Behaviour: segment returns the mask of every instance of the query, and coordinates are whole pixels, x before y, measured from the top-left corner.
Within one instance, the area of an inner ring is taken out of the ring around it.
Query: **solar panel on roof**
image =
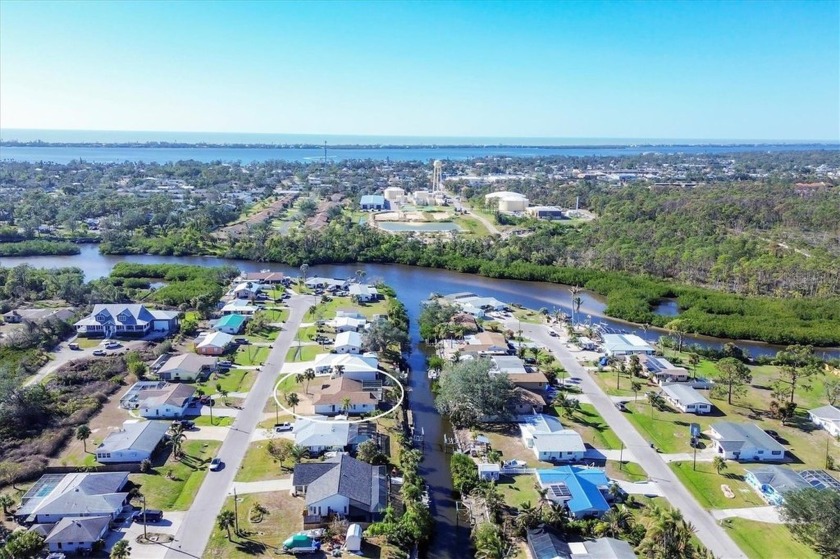
[[[556,497],[570,497],[571,493],[569,489],[566,484],[555,484],[549,486],[549,491]]]

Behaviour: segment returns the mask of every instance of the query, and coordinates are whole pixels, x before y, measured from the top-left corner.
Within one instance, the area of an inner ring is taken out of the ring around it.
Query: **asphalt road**
[[[225,465],[221,470],[208,473],[180,527],[174,541],[170,545],[165,559],[201,558],[216,525],[216,518],[223,506],[248,447],[252,434],[263,417],[263,410],[269,398],[273,397],[273,389],[289,348],[294,341],[298,328],[308,308],[316,302],[313,296],[294,296],[288,300],[290,314],[253,386],[217,455]]]
[[[550,337],[548,326],[522,323],[523,334],[550,349],[569,373],[581,379],[580,386],[597,410],[648,474],[649,478],[657,483],[672,506],[680,510],[687,521],[694,525],[698,539],[717,557],[724,559],[746,559],[746,556],[718,523],[711,513],[703,509],[683,485],[662,458],[638,432],[591,377],[584,367],[580,365],[573,355],[558,339]]]

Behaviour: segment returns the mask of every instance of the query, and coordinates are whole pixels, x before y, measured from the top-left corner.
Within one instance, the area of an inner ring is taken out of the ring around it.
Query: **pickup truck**
[[[274,425],[274,431],[277,432],[289,431],[293,429],[293,428],[292,424],[288,422],[283,422],[285,423],[278,423]]]

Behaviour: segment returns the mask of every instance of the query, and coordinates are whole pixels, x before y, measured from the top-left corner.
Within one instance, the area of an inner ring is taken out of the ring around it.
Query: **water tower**
[[[443,191],[442,174],[442,162],[439,160],[435,160],[433,164],[432,193],[433,192]]]

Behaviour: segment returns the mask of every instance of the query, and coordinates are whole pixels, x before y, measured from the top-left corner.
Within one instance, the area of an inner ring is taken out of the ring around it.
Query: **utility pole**
[[[624,444],[622,440],[621,445],[620,454],[619,469],[622,470],[623,468],[623,456]]]
[[[235,525],[235,530],[237,534],[239,533],[238,512],[238,506],[237,495],[235,485],[233,490],[234,502]]]
[[[694,449],[693,462],[693,470],[696,471],[696,461],[697,449],[698,443],[697,445],[696,443],[692,445]]]
[[[324,141],[324,171],[326,174],[327,162],[327,141]]]
[[[278,405],[276,399],[275,400],[275,424],[279,423],[279,410]]]
[[[147,534],[147,528],[146,505],[146,496],[141,494],[143,506],[142,514],[143,524],[143,536],[145,541],[148,541]]]

